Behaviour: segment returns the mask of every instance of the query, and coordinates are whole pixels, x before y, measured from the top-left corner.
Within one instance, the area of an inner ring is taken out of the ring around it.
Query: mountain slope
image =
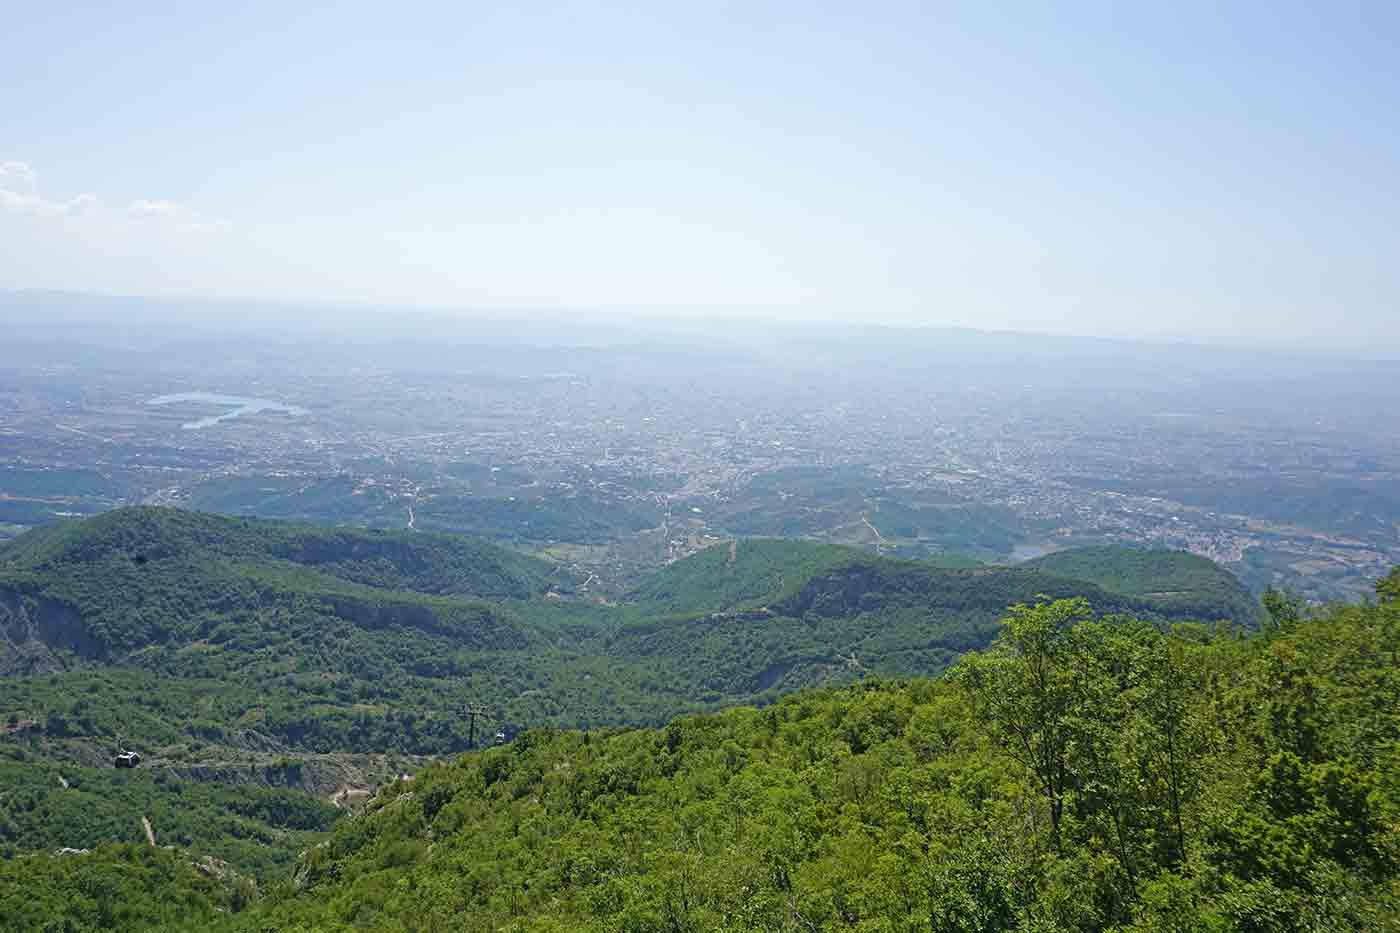
[[[1102,546],[1069,549],[1056,552],[1025,562],[1022,566],[1065,577],[1094,583],[1113,593],[1148,600],[1168,612],[1194,615],[1203,619],[1230,618],[1243,624],[1258,621],[1259,604],[1234,575],[1209,559],[1183,551]]]
[[[963,652],[988,645],[1007,606],[1046,598],[1085,597],[1101,612],[1131,613],[1165,621],[1227,619],[1249,625],[1256,609],[1236,583],[1217,600],[1209,592],[1192,592],[1192,600],[1164,600],[1151,591],[1123,592],[1027,566],[952,568],[931,562],[885,558],[860,549],[797,541],[750,540],[712,547],[663,569],[635,591],[628,621],[609,636],[608,651],[649,670],[651,683],[692,682],[705,703],[751,702],[815,683],[853,679],[871,673],[929,675],[940,672]],[[1172,563],[1178,555],[1157,551]]]
[[[757,607],[780,599],[814,575],[848,562],[866,553],[853,548],[787,539],[739,539],[725,544],[713,546],[663,568],[646,580],[629,595],[629,600],[647,611],[665,615]]]
[[[476,542],[440,536],[320,528],[155,509],[127,509],[25,535],[0,552],[0,743],[24,750],[18,767],[40,777],[0,805],[0,840],[24,851],[56,842],[15,806],[90,811],[92,819],[55,821],[69,847],[132,839],[142,814],[172,824],[184,781],[284,786],[340,801],[433,756],[457,753],[499,728],[645,725],[727,705],[767,704],[796,689],[881,675],[933,675],[993,638],[1007,606],[1050,597],[1085,596],[1100,610],[1167,620],[1186,617],[1153,601],[1025,567],[950,568],[929,562],[888,559],[857,549],[778,541],[743,541],[711,549],[666,568],[618,606],[571,596],[568,579],[550,565]],[[309,838],[282,818],[248,821],[234,813],[220,823],[267,845],[266,856],[190,833],[188,843],[259,874],[284,861]],[[108,767],[118,746],[140,751],[147,759],[139,773],[112,776],[104,807],[84,807],[83,789],[57,780],[109,786],[90,769]],[[247,801],[218,797],[206,806],[232,808]],[[475,719],[462,713],[469,703],[490,709]]]
[[[1114,547],[1068,550],[1010,568],[986,566],[964,560],[914,560],[886,558],[858,548],[782,539],[749,539],[714,546],[660,570],[629,594],[633,604],[655,615],[734,611],[783,606],[801,613],[817,605],[853,608],[867,592],[876,604],[928,596],[930,602],[945,604],[953,589],[963,591],[955,599],[1006,608],[1018,592],[1037,584],[1060,590],[1067,579],[1094,601],[1175,618],[1253,620],[1258,605],[1230,573],[1207,559],[1178,551],[1148,551]]]
[[[802,692],[764,710],[746,708],[673,722],[664,728],[598,734],[531,732],[506,749],[465,756],[383,789],[364,816],[346,823],[301,862],[295,888],[228,922],[237,930],[567,929],[571,930],[842,929],[1238,930],[1391,929],[1400,919],[1395,736],[1400,729],[1400,677],[1385,656],[1396,618],[1380,608],[1345,608],[1267,640],[1164,633],[1151,625],[1094,623],[1072,602],[1024,613],[995,650],[968,658],[952,679]],[[1026,735],[1049,757],[1020,758]],[[1317,720],[1284,715],[1310,709],[1328,711]],[[1279,680],[1280,665],[1300,676]]]
[[[36,641],[89,658],[116,658],[143,647],[207,639],[232,617],[260,629],[270,644],[295,640],[297,631],[261,624],[269,610],[294,606],[349,621],[366,631],[396,626],[448,637],[459,645],[523,647],[529,639],[480,599],[529,596],[569,583],[549,564],[470,539],[408,533],[331,529],[154,508],[130,508],[25,534],[0,551],[0,623],[11,649],[10,666],[33,666]]]
[[[61,573],[64,569],[127,562],[148,571],[159,569],[159,562],[198,554],[236,563],[283,561],[310,567],[351,582],[439,595],[497,598],[523,598],[568,583],[551,564],[474,539],[446,534],[322,527],[266,520],[228,517],[168,508],[133,507],[114,510],[81,522],[66,522],[33,530],[0,549],[0,573],[31,572]]]
[[[142,844],[107,844],[90,851],[42,852],[0,861],[0,930],[27,933],[52,930],[79,933],[154,929],[200,933],[250,902],[256,890],[250,882],[215,859],[193,859],[184,851],[171,851]]]
[[[339,813],[326,801],[366,792],[380,780],[418,767],[411,755],[459,751],[484,733],[454,713],[468,702],[526,695],[537,682],[573,681],[553,669],[564,664],[554,601],[529,597],[569,587],[571,580],[546,563],[475,541],[445,536],[330,529],[138,507],[39,530],[0,550],[0,745],[8,791],[0,797],[0,845],[7,851],[89,847],[108,841],[141,841],[140,819],[151,818],[161,839],[231,860],[242,872],[265,875],[314,842]],[[111,771],[114,750],[132,748],[146,759],[138,772]],[[526,697],[515,712],[529,722],[543,717],[543,703]],[[574,705],[584,715],[599,715],[596,697]]]

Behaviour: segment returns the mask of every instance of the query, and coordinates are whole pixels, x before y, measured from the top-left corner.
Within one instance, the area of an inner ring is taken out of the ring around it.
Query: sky
[[[444,308],[735,317],[971,327],[1077,334],[1400,341],[1400,4],[1388,3],[791,3],[483,4],[453,3],[3,4],[0,24],[0,288]]]

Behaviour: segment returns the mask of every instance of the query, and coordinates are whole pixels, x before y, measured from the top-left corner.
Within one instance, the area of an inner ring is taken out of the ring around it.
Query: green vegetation
[[[966,651],[988,645],[1007,604],[1085,595],[1104,611],[1130,612],[1160,621],[1185,617],[1170,604],[1027,568],[983,567],[969,560],[899,561],[851,548],[764,539],[725,544],[671,565],[616,606],[582,598],[571,577],[553,565],[479,542],[435,534],[331,529],[141,507],[35,530],[0,550],[0,751],[7,795],[0,796],[0,843],[9,854],[140,840],[139,817],[150,816],[161,839],[223,860],[248,877],[270,878],[331,826],[330,795],[350,786],[362,789],[419,766],[410,756],[456,754],[470,746],[466,703],[486,703],[494,712],[475,727],[478,739],[504,727],[603,728],[663,723],[675,717],[742,704],[768,704],[796,689],[853,682],[867,677],[937,675]],[[138,750],[146,760],[134,773],[110,770],[117,746]]]
[[[1014,608],[990,650],[969,656],[941,681],[879,682],[798,693],[772,706],[676,720],[663,729],[600,733],[534,731],[506,747],[434,766],[380,793],[365,816],[343,823],[299,864],[297,882],[228,923],[237,930],[690,930],[733,929],[810,930],[1260,931],[1394,929],[1400,919],[1400,682],[1400,616],[1391,605],[1340,607],[1267,635],[1241,638],[1237,629],[1157,625],[1094,614],[1082,599]]]
[[[24,536],[0,551],[0,578],[40,583],[39,593],[69,600],[81,608],[103,598],[107,585],[131,586],[131,578],[161,578],[179,574],[188,583],[191,571],[208,569],[208,564],[245,565],[254,562],[301,565],[341,579],[377,587],[443,595],[491,597],[522,597],[543,591],[562,582],[549,564],[468,538],[411,532],[319,527],[253,519],[234,519],[181,510],[143,507],[115,510],[80,523],[53,524]],[[68,579],[80,570],[84,580]]]
[[[0,491],[14,497],[32,497],[93,498],[110,501],[118,499],[131,492],[131,483],[117,481],[110,474],[91,469],[30,469],[0,465]]]
[[[609,652],[648,672],[645,684],[688,682],[699,689],[693,696],[709,706],[768,701],[799,687],[854,679],[866,674],[927,675],[941,671],[965,651],[986,646],[996,633],[998,618],[1007,605],[1043,597],[1086,596],[1103,609],[1165,619],[1228,617],[1233,599],[1241,625],[1251,623],[1257,610],[1236,583],[1216,600],[1203,593],[1187,599],[1110,592],[1094,584],[1023,567],[946,568],[932,562],[885,559],[857,549],[784,540],[749,540],[711,548],[658,572],[633,594],[635,620],[618,628],[609,639]]]
[[[1392,569],[1388,575],[1376,583],[1377,596],[1382,603],[1391,603],[1400,602],[1400,567]]]
[[[251,902],[256,890],[251,883],[212,860],[192,861],[187,854],[139,845],[109,843],[90,852],[42,853],[0,861],[0,930],[30,933],[101,933],[147,929],[171,931],[201,931],[209,929],[221,915],[242,909]]]
[[[1173,612],[1203,619],[1230,618],[1238,620],[1258,619],[1258,607],[1236,578],[1213,561],[1184,551],[1135,549],[1122,547],[1085,547],[1059,551],[1025,562],[1024,566],[1060,576],[1095,583],[1112,593],[1148,599]]]
[[[668,567],[617,608],[566,598],[573,582],[549,564],[468,539],[416,533],[328,529],[143,507],[36,530],[0,550],[0,622],[7,634],[0,665],[33,679],[0,679],[1,712],[39,721],[50,737],[124,735],[141,752],[192,742],[234,744],[251,729],[292,750],[441,754],[466,748],[467,726],[454,712],[470,701],[493,703],[503,722],[564,726],[657,723],[689,711],[767,699],[789,689],[874,673],[933,674],[963,651],[986,645],[1005,605],[1046,596],[1084,595],[1106,609],[1182,619],[1174,606],[1023,568],[948,569],[935,563],[881,558],[860,550],[799,542],[747,541],[706,551]],[[1202,616],[1226,614],[1217,605]]]
[[[905,603],[942,607],[992,606],[997,611],[1037,590],[1056,596],[1068,583],[1077,594],[1092,597],[1097,605],[1180,619],[1232,619],[1243,624],[1257,620],[1259,606],[1230,574],[1209,560],[1178,551],[1142,551],[1112,547],[1067,550],[1014,567],[991,567],[957,555],[940,555],[924,561],[879,557],[866,550],[783,539],[753,539],[710,548],[659,571],[631,594],[634,603],[653,614],[712,612],[762,608],[805,612],[861,609]]]
[[[644,582],[632,595],[633,600],[651,611],[662,613],[692,613],[757,607],[780,600],[814,576],[866,555],[851,548],[785,539],[749,539],[711,547],[665,568]]]
[[[0,522],[26,526],[41,525],[61,520],[61,514],[81,513],[86,514],[98,512],[104,507],[88,502],[72,504],[26,499],[12,499],[0,498]]]
[[[29,850],[51,851],[63,847],[90,848],[112,841],[146,843],[141,817],[150,819],[160,844],[194,849],[237,865],[256,876],[267,877],[315,842],[331,827],[341,811],[309,795],[289,788],[247,784],[232,786],[181,779],[173,771],[124,771],[76,766],[43,759],[20,748],[10,748],[10,756],[0,760],[0,785],[6,789],[0,800],[0,854],[12,856]],[[254,778],[274,779],[279,775],[259,773]]]

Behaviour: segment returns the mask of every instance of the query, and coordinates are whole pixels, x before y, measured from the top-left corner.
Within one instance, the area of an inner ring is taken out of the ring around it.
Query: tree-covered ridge
[[[381,793],[366,816],[341,824],[327,845],[311,850],[298,870],[299,886],[230,921],[236,929],[827,930],[1380,930],[1400,923],[1400,664],[1400,618],[1394,605],[1338,608],[1263,636],[1096,616],[1080,599],[1015,608],[991,650],[970,655],[943,681],[879,682],[795,694],[766,709],[743,708],[675,721],[663,729],[600,733],[535,731],[506,747],[435,766]]]
[[[291,858],[317,831],[242,815],[240,798],[184,790],[182,781],[151,784],[144,774],[159,773],[215,782],[288,783],[321,799],[297,798],[315,813],[339,786],[371,787],[411,756],[455,754],[499,728],[589,728],[661,724],[675,717],[739,704],[767,704],[794,690],[874,676],[933,675],[993,638],[1005,606],[1041,597],[1090,596],[1101,609],[1158,614],[1150,602],[1108,593],[1097,586],[1018,567],[952,569],[924,561],[893,560],[853,549],[762,541],[727,545],[671,567],[645,596],[611,606],[555,589],[522,598],[462,597],[454,592],[499,592],[497,571],[516,557],[487,547],[480,585],[471,575],[475,543],[219,518],[162,509],[131,509],[35,533],[0,553],[1,748],[22,746],[28,791],[0,801],[3,842],[16,851],[132,840],[139,809],[156,814],[175,840],[256,876]],[[93,776],[120,744],[146,756],[141,774]],[[53,820],[54,836],[32,814],[64,812],[99,785],[103,796],[80,820]],[[199,813],[208,833],[181,830],[180,812]],[[490,706],[490,717],[475,725],[462,712],[468,703]],[[455,567],[451,594],[400,588],[400,582],[447,590],[445,567]],[[220,844],[220,826],[247,845]]]
[[[743,580],[742,571],[757,567],[746,593],[755,593],[780,576],[784,584],[759,598],[733,598],[743,588],[722,586],[710,604],[734,608],[675,615],[640,613],[610,634],[607,651],[649,672],[651,683],[689,683],[702,703],[730,705],[772,699],[791,690],[820,683],[849,681],[871,673],[909,676],[937,674],[968,650],[985,647],[995,637],[998,621],[1007,605],[1044,598],[1086,597],[1107,612],[1133,612],[1161,619],[1186,619],[1190,615],[1170,612],[1152,599],[1110,593],[1095,585],[1020,567],[945,569],[923,562],[883,558],[853,549],[804,545],[789,550],[784,542],[741,542],[734,561],[708,568],[686,567],[680,581],[690,586],[667,590],[667,596],[703,605],[706,577]],[[762,558],[795,554],[810,560],[742,560],[747,546]],[[727,553],[722,545],[688,560]]]
[[[895,559],[852,548],[803,542],[760,539],[720,544],[669,566],[639,588],[620,625],[608,637],[608,651],[647,671],[649,683],[691,683],[694,697],[710,705],[767,701],[796,688],[868,675],[936,675],[967,650],[986,646],[996,634],[997,620],[1007,605],[1044,598],[1087,597],[1105,612],[1131,612],[1158,619],[1231,618],[1245,626],[1255,621],[1257,605],[1230,575],[1219,571],[1228,582],[1218,601],[1201,592],[1188,602],[1109,591],[1099,585],[1023,566],[948,566],[942,562]],[[1166,559],[1175,561],[1176,553],[1159,552]]]
[[[927,605],[990,606],[998,611],[1038,587],[1048,595],[1085,595],[1104,608],[1121,608],[1173,618],[1230,619],[1245,625],[1256,620],[1260,607],[1232,574],[1205,558],[1179,551],[1147,551],[1116,547],[1073,549],[1012,567],[987,566],[965,559],[906,560],[879,556],[858,548],[782,539],[750,539],[716,545],[662,569],[635,590],[631,600],[655,616],[764,609],[795,615],[816,611],[839,612],[922,600]]]
[[[236,742],[252,731],[299,750],[441,754],[465,748],[469,730],[456,711],[469,701],[491,704],[502,724],[580,726],[655,723],[702,708],[768,701],[792,689],[875,674],[935,675],[964,651],[988,644],[1004,606],[1040,597],[1086,596],[1102,609],[1168,616],[1151,599],[1116,595],[1086,583],[1022,568],[946,569],[928,562],[887,559],[855,549],[777,541],[743,541],[714,548],[667,568],[621,607],[565,598],[469,599],[358,583],[389,545],[415,558],[385,578],[442,582],[446,573],[421,569],[457,566],[455,590],[488,592],[516,556],[471,542],[233,519],[165,509],[128,509],[25,536],[0,554],[0,669],[40,679],[0,681],[0,713],[57,725],[63,736],[111,738],[125,718],[129,741],[142,752],[197,741]],[[480,547],[487,557],[479,584],[463,562]]]
[[[632,601],[650,611],[662,614],[713,612],[760,607],[781,600],[815,575],[868,555],[853,548],[797,540],[756,538],[738,540],[713,546],[665,567],[643,582],[631,595]]]
[[[1313,631],[1297,670],[1311,671],[1323,629],[1296,606],[1250,641],[1193,628],[1168,637],[1160,626],[1181,617],[1153,600],[1025,567],[948,568],[845,549],[742,541],[675,566],[672,581],[618,607],[568,597],[474,598],[374,584],[315,556],[293,561],[283,545],[301,527],[251,522],[250,542],[201,545],[202,516],[134,509],[85,538],[80,524],[46,532],[0,554],[6,634],[25,619],[38,638],[77,628],[110,647],[106,655],[59,646],[52,671],[0,678],[0,717],[4,717],[15,789],[0,801],[4,837],[13,852],[132,839],[142,813],[194,863],[214,854],[248,877],[273,878],[276,868],[314,844],[332,816],[324,802],[276,785],[357,752],[448,755],[466,748],[465,702],[487,702],[500,722],[538,728],[503,752],[465,760],[509,771],[509,794],[491,777],[461,825],[518,861],[524,799],[550,800],[556,777],[573,773],[618,792],[617,807],[640,805],[665,773],[652,771],[658,732],[558,734],[550,729],[652,723],[732,704],[769,704],[799,687],[865,681],[860,690],[807,693],[789,732],[756,739],[753,710],[678,722],[676,730],[719,728],[748,759],[782,774],[785,787],[814,789],[811,846],[788,864],[786,888],[751,887],[757,913],[717,915],[734,927],[840,927],[850,916],[889,918],[889,899],[867,914],[818,891],[833,847],[896,845],[884,811],[849,809],[878,792],[903,798],[927,767],[962,788],[966,768],[988,782],[924,815],[919,827],[995,804],[1017,829],[951,821],[969,838],[1016,837],[1001,856],[1009,916],[1034,916],[1047,879],[1076,877],[1058,860],[1101,843],[1109,823],[1155,839],[1138,847],[1120,841],[1116,857],[1140,881],[1162,866],[1190,881],[1207,871],[1190,861],[1220,842],[1197,823],[1202,800],[1270,799],[1240,777],[1265,759],[1231,759],[1225,744],[1187,745],[1217,796],[1156,777],[1162,746],[1150,730],[1195,721],[1194,704],[1247,682],[1217,716],[1216,739],[1274,727],[1260,710],[1284,694],[1264,688],[1281,674],[1239,676],[1268,645],[1287,645]],[[606,862],[607,892],[554,893],[545,907],[519,889],[513,914],[454,893],[454,929],[483,916],[487,926],[710,928],[715,913],[678,914],[663,901],[635,901],[639,891],[665,892],[670,864],[721,890],[720,860],[758,871],[733,853],[767,844],[692,816],[685,829],[734,849],[699,849],[683,862],[626,836],[637,825],[663,842],[676,834],[660,813],[637,811],[621,825],[591,801],[578,822],[548,838],[567,847],[575,830],[602,845],[632,846],[642,862]],[[1331,762],[1341,748],[1384,750],[1390,713],[1367,714],[1365,701],[1388,702],[1394,687],[1383,678],[1345,680],[1381,656],[1387,629],[1362,651],[1351,636],[1393,607],[1336,613],[1336,657],[1324,664],[1349,705],[1333,719],[1286,710],[1269,714],[1319,733],[1323,719],[1342,737],[1310,757]],[[297,875],[330,903],[270,898],[263,927],[334,928],[345,916],[317,912],[328,903],[344,906],[370,929],[397,922],[395,911],[360,898],[358,849],[323,870],[313,853]],[[1029,707],[1065,713],[1032,749],[1094,750],[1091,766],[1117,762],[1109,777],[1067,759],[1040,782],[1033,767],[1040,752],[1018,754],[1012,740],[1026,729],[987,698],[1034,697]],[[666,731],[660,745],[696,783],[669,790],[668,813],[705,800],[760,813],[763,802],[739,796],[707,768],[734,748],[695,743],[699,756],[687,764]],[[875,677],[933,674],[993,640],[1008,604],[1083,597],[1120,618],[1074,625],[1085,612],[1073,601],[1014,615],[999,648],[968,660],[946,681],[874,686]],[[898,697],[910,712],[881,739],[823,735],[857,698]],[[373,862],[395,885],[416,892],[418,854],[462,845],[446,837],[407,838]],[[1045,656],[1062,669],[1057,689],[1038,696],[1016,672],[1030,650],[1022,622],[1049,619]],[[1064,894],[1066,902],[1089,898],[1104,917],[1134,916],[1149,889],[1125,888],[1097,854],[1092,867],[1117,887]],[[61,868],[65,883],[83,891],[121,892],[105,856]],[[146,753],[150,771],[93,770],[118,741]],[[1192,664],[1163,697],[1148,688],[1162,671],[1160,644]],[[436,769],[394,791],[408,804],[466,764]],[[244,768],[258,787],[185,784],[182,774],[228,774]],[[930,703],[919,721],[950,743],[935,755],[913,747],[915,714]],[[458,870],[504,862],[496,850],[462,849]],[[806,734],[847,756],[779,749]],[[550,891],[547,866],[521,863],[530,891]],[[1297,905],[1309,879],[1257,895]],[[968,840],[927,835],[918,851],[951,852]],[[637,770],[617,776],[611,751],[630,743]],[[1238,902],[1244,889],[1190,889],[1190,897]],[[344,833],[379,835],[388,807]],[[577,742],[577,757],[528,757],[560,743]],[[1105,810],[1094,798],[1116,786],[1129,803]],[[869,777],[863,797],[822,796]],[[1326,826],[1310,815],[1304,837],[1322,839]],[[1348,889],[1356,865],[1337,855]],[[896,865],[901,876],[926,870],[916,861]],[[1300,685],[1304,696],[1327,698],[1327,688]],[[521,820],[497,826],[495,813],[515,813]],[[497,883],[473,868],[481,892]],[[210,911],[242,904],[214,899]]]
[[[284,658],[292,673],[356,673],[394,681],[400,674],[444,678],[512,663],[502,653],[531,651],[542,666],[600,655],[612,666],[659,657],[700,670],[739,663],[721,690],[666,676],[658,691],[704,702],[741,701],[764,689],[804,685],[859,649],[866,666],[895,673],[935,673],[957,652],[984,644],[1002,607],[1037,596],[1084,595],[1101,607],[1177,618],[1226,616],[1236,594],[1223,585],[1220,603],[1201,596],[1182,606],[1147,595],[1112,594],[1094,584],[1024,568],[952,569],[929,562],[889,559],[851,548],[766,540],[731,542],[661,570],[622,607],[606,608],[538,596],[503,600],[499,597],[537,594],[558,577],[549,565],[478,542],[439,536],[329,529],[139,507],[26,535],[0,553],[0,620],[7,632],[5,667],[20,672],[61,667],[45,650],[161,668],[165,673],[213,678],[240,667],[250,654]],[[648,715],[619,714],[612,721],[649,721],[684,710],[667,699]],[[741,622],[743,630],[688,625],[695,620]],[[751,657],[733,649],[758,640],[773,647]],[[806,673],[775,679],[775,671],[802,667]],[[459,597],[456,593],[480,593],[492,599]],[[504,701],[501,683],[489,699]]]
[[[1185,551],[1102,546],[1074,548],[1054,552],[1026,562],[1023,566],[1064,577],[1095,583],[1112,593],[1146,599],[1174,612],[1190,614],[1202,619],[1229,618],[1243,622],[1258,617],[1259,606],[1235,576],[1213,561]]]
[[[946,572],[988,569],[981,561],[952,553],[919,560],[883,557],[860,548],[789,539],[753,538],[720,543],[669,565],[642,582],[629,596],[629,602],[650,614],[663,616],[712,612],[728,612],[799,605],[814,581],[846,577],[869,580],[877,576],[906,590],[917,589]]]
[[[0,619],[13,646],[37,639],[83,657],[114,658],[148,646],[193,642],[297,606],[353,622],[363,629],[405,628],[450,638],[459,646],[522,647],[529,641],[516,624],[481,599],[524,598],[568,583],[550,564],[479,542],[450,536],[321,528],[155,508],[132,508],[25,534],[0,551]],[[272,641],[286,640],[289,634],[265,631]],[[23,669],[23,656],[6,665]]]
[[[69,522],[37,529],[0,548],[0,573],[57,574],[69,569],[114,568],[124,561],[147,572],[160,569],[162,563],[208,556],[235,563],[291,562],[348,581],[386,589],[407,590],[436,595],[495,598],[524,598],[572,582],[548,563],[471,538],[444,534],[315,526],[154,507],[131,507],[108,512],[81,522]]]

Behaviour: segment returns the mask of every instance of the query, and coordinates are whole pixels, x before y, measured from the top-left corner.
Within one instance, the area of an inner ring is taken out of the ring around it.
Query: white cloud
[[[22,193],[33,194],[37,192],[37,177],[32,167],[26,163],[18,161],[0,162],[0,190],[9,193]]]
[[[80,214],[95,208],[99,201],[93,194],[81,194],[65,200],[57,200],[44,197],[39,191],[37,174],[28,163],[17,161],[0,162],[0,209],[12,213],[40,216],[63,216]]]
[[[20,161],[2,161],[0,165],[0,212],[41,217],[64,217],[94,214],[101,210],[103,204],[95,194],[85,193],[66,199],[48,198],[40,191],[37,172],[27,163]],[[200,231],[227,228],[227,222],[206,216],[170,200],[138,199],[128,205],[126,213],[133,218],[166,224],[180,231]]]

